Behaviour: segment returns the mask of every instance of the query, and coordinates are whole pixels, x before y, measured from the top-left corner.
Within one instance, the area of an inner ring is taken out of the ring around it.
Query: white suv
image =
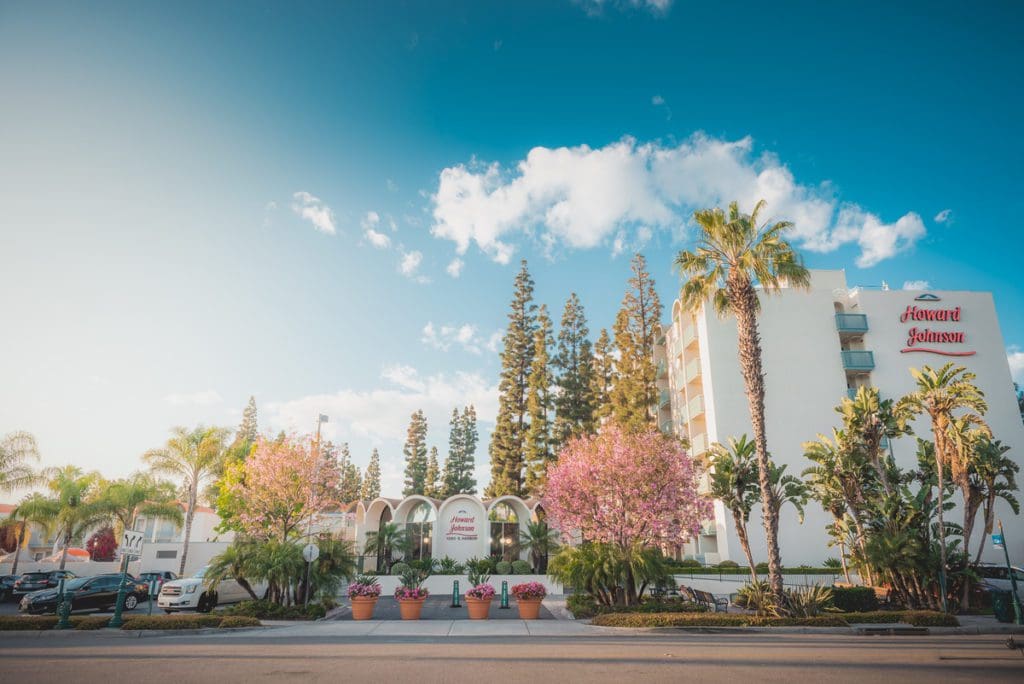
[[[1009,571],[1005,565],[1001,565],[989,563],[983,563],[978,566],[977,570],[981,580],[981,585],[987,589],[993,589],[1007,591],[1012,591],[1012,583],[1010,579]],[[1013,572],[1019,592],[1024,593],[1024,570],[1018,567],[1013,567]]]
[[[160,590],[157,606],[167,613],[184,610],[195,610],[199,612],[209,612],[220,604],[227,604],[252,599],[251,595],[233,578],[226,578],[217,583],[216,591],[209,589],[206,585],[205,575],[208,569],[204,567],[195,573],[192,577],[179,579],[164,583]]]

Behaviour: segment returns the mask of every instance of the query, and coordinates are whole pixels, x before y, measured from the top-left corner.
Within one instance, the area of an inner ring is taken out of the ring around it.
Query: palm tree
[[[367,532],[363,551],[364,555],[377,555],[379,562],[383,563],[389,575],[393,565],[398,560],[394,558],[395,553],[404,554],[408,550],[409,540],[404,530],[395,523],[381,523],[378,530]]]
[[[962,456],[958,456],[948,433],[958,411],[966,411],[970,413],[960,416],[980,425],[985,423],[980,417],[988,409],[983,393],[973,382],[976,376],[961,366],[955,366],[951,361],[938,370],[925,366],[920,369],[910,369],[918,388],[900,400],[896,407],[897,414],[905,423],[921,415],[927,415],[931,421],[938,490],[937,519],[940,548],[940,569],[943,611],[947,608],[944,579],[947,568],[947,550],[943,512],[944,505],[945,467],[949,467],[955,482],[967,468],[967,464]]]
[[[30,461],[39,461],[40,456],[34,436],[27,432],[19,431],[7,434],[0,442],[0,492],[9,492],[35,484],[38,479],[36,474],[28,463]]]
[[[1011,448],[1003,445],[1000,440],[985,440],[979,449],[978,457],[974,464],[977,482],[975,486],[982,497],[982,517],[985,525],[974,562],[976,566],[980,561],[986,539],[993,531],[995,519],[995,505],[998,499],[1002,499],[1008,504],[1015,515],[1020,515],[1020,505],[1014,494],[1017,490],[1016,476],[1020,469],[1019,465],[1004,454]]]
[[[526,528],[520,532],[519,547],[527,549],[530,553],[534,574],[542,574],[546,572],[548,556],[559,549],[558,533],[550,528],[546,522],[542,520],[535,522],[528,522]]]
[[[137,516],[141,515],[172,520],[179,525],[184,521],[180,505],[175,500],[175,488],[173,484],[159,480],[147,473],[134,473],[128,478],[114,482],[107,488],[105,496],[115,522],[115,536],[126,530],[134,529]]]
[[[758,581],[750,545],[747,527],[752,509],[759,498],[758,477],[755,454],[756,446],[744,433],[739,438],[728,437],[728,447],[717,442],[710,447],[709,462],[710,496],[720,501],[731,512],[739,541],[747,560],[753,583]]]
[[[160,473],[179,477],[182,481],[182,487],[186,500],[184,540],[179,574],[184,574],[189,547],[191,529],[200,489],[203,482],[217,475],[220,471],[225,455],[225,443],[230,431],[224,428],[199,426],[192,430],[180,426],[172,429],[172,436],[162,448],[148,450],[142,457],[155,473]]]
[[[54,500],[39,493],[32,493],[23,498],[11,513],[10,518],[19,522],[15,555],[11,571],[11,575],[17,575],[21,549],[26,543],[30,535],[29,526],[34,524],[43,529],[47,536],[52,530],[52,525],[56,519],[59,508]]]
[[[69,465],[62,468],[50,468],[43,471],[43,476],[47,481],[47,487],[53,495],[47,508],[54,513],[53,523],[63,547],[61,556],[60,569],[64,569],[68,551],[72,540],[82,538],[92,527],[109,522],[110,516],[110,507],[99,491],[100,475],[94,472],[86,473],[76,466]]]
[[[896,466],[881,447],[884,439],[891,440],[908,433],[906,426],[902,425],[893,410],[894,403],[891,399],[881,400],[877,388],[863,386],[858,389],[854,399],[844,398],[836,410],[843,416],[844,424],[857,441],[877,473],[881,484],[887,494],[893,494],[894,489],[889,476]]]
[[[764,526],[768,551],[769,581],[773,593],[781,599],[783,591],[778,535],[778,508],[771,499],[769,460],[764,411],[765,389],[762,356],[757,320],[760,304],[758,288],[765,294],[776,292],[784,286],[807,288],[810,283],[810,275],[798,255],[783,237],[784,232],[793,225],[789,222],[759,223],[760,215],[766,203],[761,199],[750,215],[741,214],[736,202],[730,203],[728,216],[720,209],[700,210],[693,214],[700,231],[696,250],[679,252],[674,265],[687,280],[683,286],[680,298],[684,309],[697,312],[710,302],[720,316],[732,315],[736,318],[739,360],[752,421],[762,500],[765,504]]]

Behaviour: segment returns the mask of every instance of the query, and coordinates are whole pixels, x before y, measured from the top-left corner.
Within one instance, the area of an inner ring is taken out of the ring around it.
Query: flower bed
[[[518,600],[530,600],[543,599],[547,595],[547,591],[544,585],[539,582],[528,582],[514,585],[510,589],[511,594]]]
[[[381,588],[380,584],[375,582],[371,583],[358,581],[350,584],[347,589],[347,594],[350,599],[354,597],[373,598],[378,598],[381,593]]]
[[[429,591],[423,587],[412,587],[400,586],[395,589],[394,596],[396,600],[419,600],[427,598],[429,595]]]

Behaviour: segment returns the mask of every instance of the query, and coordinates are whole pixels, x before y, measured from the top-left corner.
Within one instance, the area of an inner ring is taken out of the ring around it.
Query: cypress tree
[[[251,444],[255,442],[258,436],[257,409],[254,396],[250,396],[248,403],[242,414],[242,419],[235,437],[236,441],[243,441]]]
[[[534,335],[534,349],[528,386],[527,410],[530,420],[524,444],[525,468],[525,495],[541,495],[548,465],[552,457],[551,438],[551,426],[548,415],[552,405],[551,387],[552,383],[550,371],[548,367],[549,349],[553,342],[551,335],[552,325],[545,306],[541,305],[539,312],[537,328]]]
[[[616,379],[615,361],[613,356],[612,341],[606,329],[602,328],[594,349],[592,385],[592,392],[594,408],[595,427],[601,420],[610,416],[612,412],[611,391]]]
[[[424,495],[426,483],[427,465],[427,448],[426,444],[427,430],[427,422],[422,410],[418,410],[412,414],[403,451],[405,458],[405,474],[403,496],[408,496],[414,494]]]
[[[461,419],[462,425],[461,429],[463,442],[462,455],[457,479],[458,489],[456,493],[466,493],[475,494],[477,485],[475,477],[475,453],[479,439],[475,407],[471,404],[464,408]]]
[[[443,484],[440,479],[440,472],[438,460],[438,451],[435,445],[430,448],[425,477],[424,495],[433,498],[440,498],[443,494]]]
[[[378,450],[374,447],[363,480],[361,490],[361,498],[365,500],[371,500],[380,496],[381,488],[381,482],[380,459]]]
[[[338,466],[341,476],[338,487],[339,493],[339,498],[342,503],[349,503],[359,498],[362,485],[362,479],[358,467],[352,462],[348,444],[343,442],[338,459]]]
[[[533,360],[533,338],[536,327],[536,306],[533,302],[533,282],[524,259],[521,263],[521,268],[515,279],[508,326],[503,339],[502,368],[499,386],[499,408],[495,427],[490,444],[491,480],[485,494],[492,497],[509,494],[518,495],[523,493],[524,462],[523,455],[527,426],[527,400],[529,376]]]
[[[631,263],[632,275],[614,326],[615,342],[619,355],[617,367],[618,376],[612,390],[612,413],[615,420],[628,429],[637,430],[651,425],[655,422],[657,397],[656,370],[653,359],[653,353],[661,312],[661,305],[655,289],[655,283],[647,271],[644,257],[640,254],[635,254]]]
[[[554,447],[555,452],[573,437],[594,432],[596,423],[595,362],[583,307],[576,293],[572,293],[566,303],[560,323],[557,353],[551,363],[558,373],[555,382],[559,390],[555,398]]]

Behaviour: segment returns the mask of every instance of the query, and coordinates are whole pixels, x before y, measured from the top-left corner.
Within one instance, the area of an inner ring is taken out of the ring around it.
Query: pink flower
[[[400,586],[395,590],[394,597],[398,600],[414,600],[425,599],[429,594],[428,590],[422,587],[414,588]]]
[[[539,582],[535,581],[513,585],[510,590],[515,599],[543,599],[546,595],[546,589],[544,585]]]
[[[357,597],[379,597],[381,592],[381,588],[379,584],[370,584],[353,582],[348,586],[347,593],[349,598]]]
[[[489,584],[478,584],[465,592],[466,597],[480,600],[493,599],[496,590]]]

